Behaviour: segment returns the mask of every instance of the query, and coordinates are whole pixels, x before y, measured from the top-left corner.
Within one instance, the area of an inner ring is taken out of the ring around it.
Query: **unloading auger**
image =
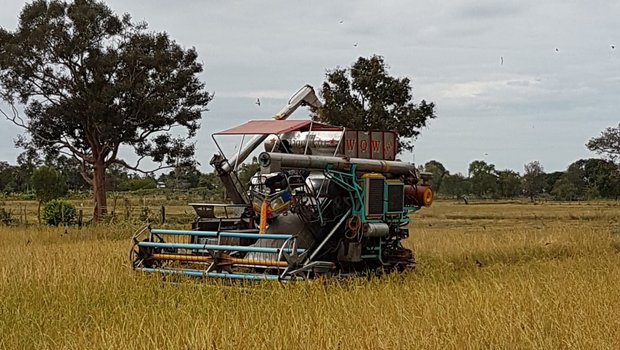
[[[433,194],[428,182],[428,174],[421,174],[413,164],[396,160],[398,136],[394,131],[356,130],[328,125],[310,120],[286,120],[300,105],[321,106],[311,86],[304,86],[291,100],[288,105],[271,120],[252,121],[212,135],[220,152],[211,161],[233,204],[191,203],[197,214],[191,230],[168,230],[145,227],[134,236],[130,256],[133,268],[137,271],[244,280],[269,280],[286,281],[311,278],[322,275],[345,275],[400,271],[413,267],[415,263],[413,252],[401,244],[409,235],[410,214],[432,203]],[[257,156],[260,170],[247,185],[240,182],[236,169],[262,144],[265,150]],[[225,135],[255,135],[229,161],[216,140]]]

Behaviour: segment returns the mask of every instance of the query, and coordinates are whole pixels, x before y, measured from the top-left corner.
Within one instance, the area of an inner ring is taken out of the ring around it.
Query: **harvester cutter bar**
[[[262,253],[271,253],[278,254],[281,252],[292,253],[294,249],[288,248],[256,247],[250,246],[226,245],[195,244],[189,243],[166,243],[142,241],[136,244],[140,247],[160,248],[173,249],[204,250],[223,251],[251,252]],[[296,252],[302,253],[306,250],[297,248]]]
[[[197,270],[185,269],[181,270],[143,267],[135,270],[150,273],[156,273],[174,275],[183,275],[202,278],[206,277],[239,280],[255,280],[257,281],[262,280],[275,281],[279,280],[279,276],[277,275],[258,274],[242,273],[232,273],[210,272]]]
[[[210,237],[215,238],[219,237],[226,238],[236,238],[259,239],[287,240],[293,237],[292,235],[288,234],[267,234],[236,232],[232,232],[226,231],[222,232],[210,231],[202,231],[180,230],[151,229],[150,233],[157,235],[178,235],[176,236],[188,235],[200,237]]]
[[[272,267],[287,267],[288,263],[285,261],[259,260],[253,259],[247,259],[228,257],[230,258],[221,258],[224,262],[236,265],[263,267],[267,266]],[[190,262],[200,262],[211,263],[215,261],[212,256],[197,255],[173,254],[167,254],[156,253],[151,256],[156,260],[168,260]]]

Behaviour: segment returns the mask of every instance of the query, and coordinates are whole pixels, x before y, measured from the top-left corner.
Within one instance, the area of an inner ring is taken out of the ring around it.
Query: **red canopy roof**
[[[260,134],[264,135],[269,134],[281,134],[293,131],[309,131],[312,125],[312,130],[343,130],[340,128],[307,120],[252,120],[233,128],[216,133],[213,135],[229,135]]]

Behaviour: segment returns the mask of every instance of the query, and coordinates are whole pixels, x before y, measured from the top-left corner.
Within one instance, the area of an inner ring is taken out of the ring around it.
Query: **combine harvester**
[[[301,105],[317,107],[321,105],[311,86],[305,86],[290,100],[288,105],[270,120],[250,121],[237,127],[214,134],[213,138],[220,152],[210,162],[222,181],[233,204],[191,204],[198,215],[190,230],[166,230],[146,227],[134,236],[130,256],[133,267],[137,271],[244,280],[265,280],[286,281],[311,278],[323,275],[340,276],[400,271],[413,267],[415,262],[413,252],[401,244],[408,236],[409,215],[422,207],[431,205],[433,197],[427,174],[421,174],[413,164],[396,160],[398,137],[394,131],[355,130],[328,125],[308,120],[286,120]],[[258,155],[260,170],[246,185],[239,180],[237,168],[262,145],[266,150]],[[225,135],[242,135],[243,140],[236,155],[226,158],[216,139]],[[254,136],[244,145],[247,134]]]

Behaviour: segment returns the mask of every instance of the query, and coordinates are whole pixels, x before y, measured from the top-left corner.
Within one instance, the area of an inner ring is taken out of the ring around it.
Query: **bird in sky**
[[[504,61],[504,59],[502,55],[500,58],[500,64],[503,65]]]
[[[260,107],[261,103],[259,98],[258,97],[255,103],[256,105]]]
[[[615,45],[611,45],[611,49],[615,49]]]
[[[357,47],[358,45],[357,41],[356,43],[353,44],[354,47]]]
[[[558,52],[559,52],[559,48],[555,48],[555,51]]]
[[[345,21],[342,20],[340,20],[339,23],[341,24]]]

